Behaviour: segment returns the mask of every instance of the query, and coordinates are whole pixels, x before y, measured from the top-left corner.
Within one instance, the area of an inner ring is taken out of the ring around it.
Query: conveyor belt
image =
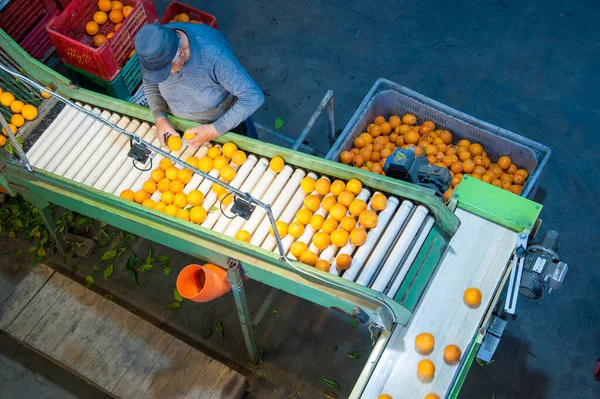
[[[70,106],[66,106],[26,154],[33,166],[117,196],[125,190],[139,191],[150,178],[151,170],[143,171],[135,167],[127,154],[130,147],[128,138],[100,122]],[[282,241],[288,257],[295,259],[289,250],[294,241],[302,241],[320,258],[331,264],[330,272],[362,285],[373,288],[393,298],[434,223],[427,208],[407,200],[389,196],[387,208],[378,213],[378,225],[368,231],[366,242],[358,248],[349,242],[340,248],[332,244],[320,251],[311,241],[317,231],[310,224],[306,225],[303,234],[297,239],[288,234]],[[301,188],[301,180],[307,176],[315,179],[326,177],[287,164],[278,174],[269,167],[270,159],[248,153],[245,161],[240,167],[230,162],[237,175],[229,184],[270,205],[275,219],[289,224],[293,222],[307,195]],[[251,233],[251,244],[273,252],[278,251],[275,239],[269,232],[271,225],[264,209],[257,208],[249,221],[230,213],[231,205],[221,206],[211,181],[196,173],[182,191],[186,194],[197,189],[205,196],[202,206],[209,214],[200,226],[233,237],[242,229]],[[84,108],[154,145],[159,146],[155,126],[107,111],[85,105]],[[209,148],[216,144],[209,143],[199,148],[192,148],[185,145],[178,151],[167,151],[172,155],[183,160],[193,156],[199,159],[207,155]],[[336,268],[336,258],[341,254],[350,254],[353,260],[350,268],[344,271]],[[364,186],[356,198],[364,200],[371,210],[371,200],[376,191]],[[321,206],[315,213],[327,219],[328,211]],[[158,168],[162,155],[153,158],[153,169]],[[161,193],[157,190],[150,198],[160,202]],[[214,169],[208,174],[219,179],[219,171]]]

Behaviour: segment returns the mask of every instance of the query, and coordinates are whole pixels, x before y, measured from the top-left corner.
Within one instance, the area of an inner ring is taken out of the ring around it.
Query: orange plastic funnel
[[[176,283],[177,289],[184,298],[197,302],[207,302],[223,295],[231,290],[230,284],[227,280],[227,272],[218,266],[211,264],[200,265],[194,264],[190,264],[183,269],[179,274]]]

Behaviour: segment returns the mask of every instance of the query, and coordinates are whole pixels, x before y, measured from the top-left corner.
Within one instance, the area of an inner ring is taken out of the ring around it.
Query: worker
[[[257,138],[256,129],[250,117],[264,103],[264,96],[261,90],[235,57],[231,48],[221,33],[211,27],[202,24],[180,23],[171,23],[166,25],[148,24],[141,28],[135,39],[135,47],[140,62],[145,93],[150,108],[156,124],[156,134],[161,144],[165,145],[166,137],[178,134],[167,120],[167,112],[179,117],[201,123],[188,131],[196,136],[187,141],[190,146],[197,147],[229,131]]]

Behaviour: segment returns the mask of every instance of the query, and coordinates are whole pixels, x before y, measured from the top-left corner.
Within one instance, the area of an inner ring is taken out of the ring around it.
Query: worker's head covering
[[[143,79],[151,83],[159,83],[165,81],[169,76],[173,60],[178,50],[180,42],[178,34],[174,30],[159,24],[149,24],[142,27],[135,37],[135,48],[140,62]]]

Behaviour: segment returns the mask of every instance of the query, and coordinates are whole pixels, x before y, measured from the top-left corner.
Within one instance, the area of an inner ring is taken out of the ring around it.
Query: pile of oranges
[[[13,114],[8,125],[13,134],[16,134],[18,129],[24,125],[26,121],[33,121],[38,115],[38,111],[36,107],[30,104],[26,104],[22,101],[16,99],[12,92],[4,91],[0,88],[0,104],[5,107],[11,110]],[[6,138],[7,134],[6,130],[2,127],[2,133],[0,136],[0,147],[6,145],[7,140]],[[42,94],[45,98],[50,95],[44,92]]]
[[[527,171],[513,164],[511,158],[507,156],[501,156],[494,164],[480,143],[473,143],[468,140],[461,140],[454,144],[451,131],[436,128],[435,122],[427,121],[417,126],[417,116],[410,114],[406,114],[401,118],[395,114],[387,120],[382,116],[377,116],[372,124],[368,124],[367,130],[354,139],[354,147],[349,151],[343,151],[340,155],[341,162],[365,170],[384,175],[383,167],[388,157],[393,153],[396,148],[412,149],[416,156],[425,156],[430,164],[449,169],[452,177],[451,188],[443,195],[447,201],[465,174],[516,194],[520,193],[529,175]]]
[[[95,47],[99,47],[107,40],[111,40],[120,27],[122,23],[130,14],[133,10],[133,7],[128,5],[126,7],[121,1],[99,0],[97,4],[99,10],[93,14],[93,20],[87,22],[85,29],[87,34],[93,37],[92,42]],[[102,26],[110,21],[113,25],[112,29],[105,29],[106,35],[99,33]]]
[[[188,14],[186,13],[181,13],[173,17],[170,21],[169,19],[169,23],[176,22],[187,22],[197,24],[204,24],[202,21],[194,19]]]

